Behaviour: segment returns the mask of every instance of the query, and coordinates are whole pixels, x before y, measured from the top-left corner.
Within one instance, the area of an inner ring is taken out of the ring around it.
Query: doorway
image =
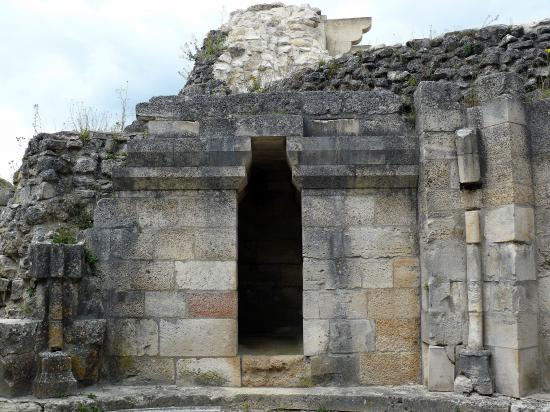
[[[238,310],[239,350],[241,354],[281,355],[286,354],[302,354],[302,252],[301,229],[301,209],[299,192],[293,187],[291,171],[286,158],[286,143],[284,137],[260,137],[252,139],[252,160],[248,184],[239,202],[238,223]]]

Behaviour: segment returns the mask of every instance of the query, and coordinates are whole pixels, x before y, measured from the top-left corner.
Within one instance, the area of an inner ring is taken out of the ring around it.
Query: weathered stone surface
[[[147,122],[147,128],[150,134],[155,136],[178,137],[189,137],[198,136],[199,132],[199,122],[171,120],[163,120],[151,120]]]
[[[158,342],[159,330],[157,322],[151,319],[123,319],[110,320],[108,328],[109,333],[108,338],[108,344],[109,352],[114,355],[127,356],[143,356],[145,355],[154,356],[158,355]]]
[[[71,359],[65,352],[43,352],[39,355],[40,361],[40,371],[33,384],[33,394],[38,398],[61,397],[69,396],[75,394],[77,389],[77,382],[72,374],[71,365]]]
[[[376,289],[368,290],[367,298],[368,306],[367,312],[369,317],[376,319],[412,319],[420,317],[420,304],[417,289],[396,289]]]
[[[360,355],[360,383],[366,385],[396,385],[408,383],[418,383],[420,376],[420,358],[418,353],[391,353],[376,352],[372,353],[365,353]]]
[[[310,319],[305,319],[303,323],[304,356],[311,356],[327,353],[330,333],[330,320]]]
[[[493,242],[509,242],[513,241],[520,242],[527,242],[533,239],[534,235],[534,220],[533,209],[530,207],[525,207],[514,205],[507,205],[486,212],[485,221],[485,236],[488,241]]]
[[[483,350],[461,349],[457,352],[456,373],[459,376],[465,376],[471,383],[473,390],[483,395],[491,395],[493,392],[493,383],[491,366],[490,362],[491,352]],[[456,380],[455,382],[455,391],[456,389]]]
[[[193,357],[202,356],[228,357],[235,356],[237,352],[236,342],[237,338],[237,326],[235,320],[223,319],[180,319],[176,320],[161,320],[159,329],[160,337],[160,356],[189,356]]]
[[[214,318],[237,319],[237,296],[235,291],[221,291],[219,292],[191,292],[186,294],[188,312],[188,316],[192,318]]]
[[[30,393],[32,381],[36,373],[36,355],[32,352],[26,353],[16,353],[0,356],[0,396],[11,397],[25,395]]]
[[[309,366],[302,355],[259,356],[251,355],[242,355],[242,385],[250,387],[284,387],[307,386],[310,381],[310,373]]]
[[[236,261],[193,261],[181,262],[177,261],[175,265],[176,275],[176,284],[180,289],[203,290],[232,290],[236,289]]]
[[[428,367],[427,386],[430,391],[440,391],[447,392],[452,391],[454,387],[455,367],[454,363],[452,362],[447,353],[447,348],[443,346],[434,346],[430,345],[428,351]]]
[[[183,386],[241,386],[241,364],[239,356],[229,358],[200,358],[178,359],[176,366],[176,384]]]

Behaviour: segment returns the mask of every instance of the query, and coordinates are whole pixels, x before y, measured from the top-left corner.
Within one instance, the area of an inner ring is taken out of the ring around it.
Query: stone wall
[[[468,92],[469,87],[476,78],[493,73],[502,72],[512,72],[520,75],[524,79],[527,92],[541,87],[542,82],[547,80],[549,73],[549,53],[545,50],[550,49],[550,19],[535,24],[526,26],[514,26],[498,25],[449,33],[430,39],[417,39],[409,41],[402,45],[369,47],[320,64],[316,67],[303,70],[269,86],[267,90],[369,90],[381,88],[390,90],[402,96],[408,101],[421,81],[447,80],[456,82],[460,87],[466,100],[472,103],[472,97]]]

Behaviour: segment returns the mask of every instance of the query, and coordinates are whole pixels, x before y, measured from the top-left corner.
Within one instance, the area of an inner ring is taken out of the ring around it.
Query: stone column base
[[[458,350],[456,362],[456,375],[454,387],[456,393],[468,394],[474,391],[483,395],[491,395],[493,392],[493,386],[492,373],[490,363],[491,352],[487,350],[481,350],[475,349],[463,348]]]
[[[65,352],[42,352],[39,356],[40,372],[34,382],[33,389],[33,393],[37,398],[58,397],[62,397],[75,394],[77,390],[77,382],[73,375],[71,367],[71,359]]]

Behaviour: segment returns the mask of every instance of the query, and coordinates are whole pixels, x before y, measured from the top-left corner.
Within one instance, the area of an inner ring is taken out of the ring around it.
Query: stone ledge
[[[113,186],[115,190],[193,190],[206,189],[210,190],[231,189],[241,190],[246,184],[246,168],[243,166],[235,166],[233,167],[160,167],[156,168],[138,167],[132,167],[117,169],[113,170]]]
[[[86,388],[85,395],[73,396],[63,399],[48,399],[38,400],[33,397],[24,397],[13,400],[0,399],[0,412],[34,412],[61,410],[77,410],[83,405],[90,407],[97,405],[105,411],[118,411],[143,408],[162,408],[179,407],[219,407],[223,410],[319,410],[320,408],[337,411],[364,411],[368,405],[368,411],[413,411],[434,412],[459,410],[463,411],[506,412],[512,411],[531,412],[549,410],[550,402],[531,399],[523,399],[519,400],[503,396],[488,397],[473,395],[469,397],[452,393],[430,393],[424,387],[417,385],[410,386],[380,387],[364,387],[336,388],[332,387],[314,388],[186,388],[174,386],[99,386]]]
[[[418,166],[414,165],[374,165],[362,166],[345,165],[341,166],[337,165],[324,165],[320,166],[301,165],[292,167],[293,182],[298,189],[346,188],[413,188],[417,187],[418,174]]]

